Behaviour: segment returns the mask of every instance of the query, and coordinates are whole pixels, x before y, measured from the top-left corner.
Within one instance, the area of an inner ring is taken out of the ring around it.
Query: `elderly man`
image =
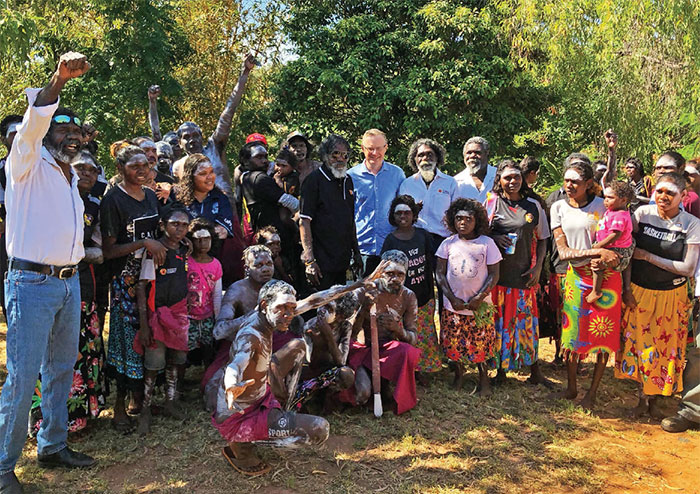
[[[404,172],[398,167],[384,160],[387,149],[387,142],[385,134],[377,129],[370,129],[364,133],[362,140],[362,151],[365,157],[364,161],[351,168],[348,172],[353,181],[355,196],[355,219],[359,248],[362,255],[366,274],[372,271],[378,264],[380,259],[379,255],[385,238],[393,229],[389,222],[389,212],[391,204],[405,178]]]
[[[494,181],[496,174],[496,167],[492,166],[488,164],[489,152],[489,144],[487,140],[477,136],[467,140],[463,148],[463,156],[465,169],[454,177],[458,184],[458,188],[457,197],[474,199],[483,204],[485,204],[487,193],[492,190]]]
[[[301,258],[305,265],[306,280],[317,289],[325,289],[336,284],[344,284],[346,280],[346,273],[353,257],[353,269],[359,273],[362,269],[362,261],[357,242],[354,215],[355,196],[352,178],[347,175],[347,165],[350,155],[350,146],[344,138],[332,134],[321,145],[319,151],[323,165],[308,176],[301,189],[300,224],[301,241],[303,250]]]
[[[457,198],[457,183],[455,179],[444,173],[439,169],[444,165],[445,149],[438,143],[430,139],[419,139],[412,144],[408,156],[408,166],[418,171],[404,180],[399,189],[399,194],[408,194],[417,202],[423,204],[419,216],[420,226],[431,234],[433,238],[433,252],[437,249],[442,241],[451,234],[442,221],[445,213],[452,201]]]
[[[0,452],[0,492],[4,494],[23,492],[13,470],[27,438],[27,421],[37,376],[42,372],[43,388],[42,404],[43,420],[37,438],[39,464],[48,467],[86,467],[94,464],[94,459],[71,450],[66,444],[68,416],[67,401],[77,354],[80,324],[80,290],[77,265],[84,255],[83,238],[83,205],[77,186],[78,178],[71,168],[70,162],[80,151],[82,136],[81,121],[72,111],[58,108],[59,95],[66,82],[87,72],[90,66],[85,56],[70,51],[61,56],[55,73],[44,89],[26,89],[29,106],[15,137],[7,162],[7,248],[10,259],[6,287],[6,299],[8,308],[7,357],[8,376],[0,397],[0,436],[3,442]]]
[[[249,75],[256,63],[255,59],[252,54],[248,54],[245,58],[242,70],[237,83],[227,101],[224,109],[219,118],[216,129],[208,139],[206,145],[203,144],[203,135],[199,126],[193,122],[185,122],[176,130],[180,146],[186,155],[201,153],[208,157],[216,173],[216,184],[229,198],[233,199],[233,194],[226,156],[226,146],[230,135],[233,115],[242,98]],[[173,164],[173,174],[179,180],[183,170],[185,155]],[[149,120],[153,129],[154,123],[159,121],[155,105],[151,105],[149,112]]]

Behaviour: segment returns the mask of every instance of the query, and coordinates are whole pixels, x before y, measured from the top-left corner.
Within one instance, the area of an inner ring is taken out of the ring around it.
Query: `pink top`
[[[217,283],[221,280],[223,273],[222,267],[220,263],[217,259],[213,258],[211,262],[202,264],[197,262],[190,256],[188,259],[188,294],[187,298],[188,304],[188,312],[191,318],[198,320],[206,319],[214,314],[215,304],[215,299],[221,296],[214,293]]]
[[[487,265],[496,264],[502,260],[502,256],[498,248],[492,239],[483,235],[471,240],[462,240],[456,235],[452,235],[441,243],[437,251],[436,256],[447,260],[447,281],[454,295],[467,303],[482,287],[488,275]],[[471,316],[472,311],[467,309],[455,312],[447,298],[443,296],[445,308],[450,311]],[[484,300],[490,303],[490,295]]]
[[[631,217],[629,211],[625,210],[612,211],[607,209],[604,216],[598,223],[598,229],[596,233],[596,241],[599,242],[603,240],[612,233],[618,231],[622,232],[621,236],[615,241],[606,247],[625,248],[632,245],[632,233],[633,227]]]

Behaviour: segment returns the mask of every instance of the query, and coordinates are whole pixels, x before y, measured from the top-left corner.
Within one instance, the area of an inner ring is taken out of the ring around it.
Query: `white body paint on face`
[[[511,177],[520,176],[522,175],[520,171],[515,169],[511,168],[504,174],[502,176],[503,179],[510,179]]]
[[[259,145],[251,148],[251,158],[258,156],[258,155],[267,154],[267,151],[263,146]]]
[[[296,297],[290,294],[285,293],[281,293],[275,296],[275,297],[265,310],[266,317],[271,326],[277,329],[281,325],[281,321],[283,317],[283,312],[279,310],[281,305],[292,304],[296,305]]]
[[[564,175],[564,179],[566,179],[574,181],[578,181],[583,180],[583,178],[576,170],[572,169],[568,169],[565,173]]]
[[[675,183],[668,181],[663,181],[656,185],[655,190],[665,189],[665,190],[679,194],[681,190],[677,187]]]
[[[465,216],[469,217],[473,216],[473,213],[469,211],[464,210],[460,210],[455,214],[455,218],[461,216]]]
[[[399,204],[395,207],[394,211],[395,213],[401,211],[412,212],[411,208],[408,205],[404,204]]]
[[[201,229],[194,232],[193,235],[194,238],[207,238],[211,237],[211,235],[209,231],[205,229]]]

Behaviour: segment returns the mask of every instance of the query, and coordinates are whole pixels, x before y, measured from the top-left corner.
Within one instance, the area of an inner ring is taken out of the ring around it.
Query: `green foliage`
[[[698,150],[697,117],[698,85],[695,80],[700,66],[700,27],[696,21],[700,12],[700,4],[692,0],[661,2],[654,0],[501,0],[496,3],[504,21],[503,26],[511,41],[513,62],[526,69],[557,96],[557,102],[540,117],[541,126],[536,132],[522,137],[522,142],[538,141],[546,158],[558,164],[569,152],[583,149],[604,154],[603,132],[608,128],[613,127],[620,136],[618,157],[639,156],[649,170],[652,155],[668,148],[681,148],[688,158]]]
[[[320,140],[332,131],[357,140],[367,128],[378,127],[387,133],[390,145],[390,158],[403,165],[410,143],[420,137],[431,137],[445,145],[449,154],[448,169],[453,172],[462,168],[461,148],[466,139],[473,135],[484,135],[503,156],[516,150],[513,136],[530,131],[547,98],[526,72],[517,69],[509,59],[509,45],[499,35],[499,22],[492,9],[480,7],[484,2],[397,0],[341,1],[337,0],[294,2],[285,26],[291,42],[295,45],[299,58],[282,67],[272,89],[277,119],[289,128],[298,128]]]

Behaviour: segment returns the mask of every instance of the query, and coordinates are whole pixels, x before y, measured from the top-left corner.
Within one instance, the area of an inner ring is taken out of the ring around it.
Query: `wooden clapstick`
[[[376,307],[376,303],[373,303],[370,309],[371,352],[372,364],[372,384],[374,396],[374,414],[377,418],[382,416],[383,412],[381,397],[381,378],[380,373],[379,350]]]

